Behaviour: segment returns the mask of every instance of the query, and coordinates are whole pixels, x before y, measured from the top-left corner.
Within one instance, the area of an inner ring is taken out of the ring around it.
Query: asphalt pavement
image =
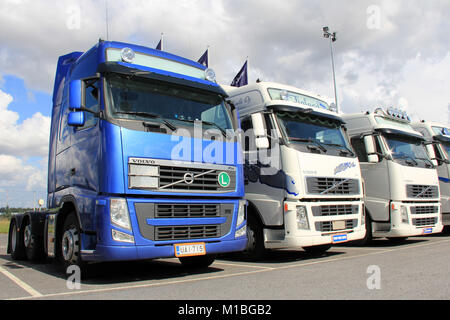
[[[93,276],[78,283],[72,274],[67,274],[50,260],[44,263],[34,264],[27,261],[12,261],[10,256],[6,254],[6,235],[0,233],[0,299],[17,300],[39,299],[76,300],[112,300],[116,299],[151,300],[216,300],[305,300],[314,299],[324,300],[347,299],[368,300],[389,299],[412,300],[417,299],[450,300],[450,233],[410,238],[401,244],[394,244],[386,239],[376,239],[372,245],[363,247],[349,244],[332,247],[326,254],[314,256],[302,250],[270,250],[262,262],[245,262],[229,257],[220,257],[208,268],[201,270],[190,270],[183,267],[176,258],[134,262],[103,263],[93,266]]]

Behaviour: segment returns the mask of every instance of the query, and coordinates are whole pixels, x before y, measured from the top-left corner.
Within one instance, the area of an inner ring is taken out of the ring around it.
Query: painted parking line
[[[2,267],[0,265],[0,273],[1,273],[7,277],[17,285],[28,293],[34,298],[38,297],[42,297],[43,295],[39,292],[23,281]]]
[[[153,283],[140,284],[107,288],[81,290],[42,295],[38,291],[36,296],[31,296],[9,299],[12,300],[24,300],[36,298],[46,298],[59,297],[83,294],[96,293],[103,293],[117,291],[163,286],[186,283],[190,283],[202,281],[235,277],[280,270],[305,267],[309,266],[353,259],[367,256],[376,255],[417,247],[421,247],[450,242],[450,239],[434,241],[428,243],[416,244],[408,246],[391,248],[387,249],[373,250],[364,253],[348,256],[342,256],[335,258],[326,259],[318,261],[303,262],[277,267],[270,267],[251,264],[241,264],[224,262],[218,261],[213,264],[231,265],[229,266],[240,267],[255,268],[258,270],[252,270],[235,273],[186,279],[178,280],[164,281]]]
[[[191,279],[168,281],[146,284],[124,286],[109,288],[96,289],[76,291],[74,292],[66,292],[51,294],[40,295],[41,298],[46,298],[66,296],[73,295],[95,293],[108,292],[124,290],[144,288],[148,288],[158,286],[170,285],[177,284],[193,282],[208,280],[226,278],[235,276],[239,276],[251,274],[268,271],[269,270],[263,269],[248,271],[230,274],[213,276],[203,277]],[[37,297],[23,297],[19,298],[13,298],[8,300],[26,300],[31,299]]]

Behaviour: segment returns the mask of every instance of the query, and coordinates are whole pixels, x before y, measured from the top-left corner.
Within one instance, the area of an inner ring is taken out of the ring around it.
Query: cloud
[[[8,105],[14,100],[12,96],[0,90],[0,154],[7,155],[30,157],[40,156],[47,157],[48,151],[50,124],[50,117],[45,117],[39,111],[30,118],[25,119],[22,123],[18,124],[19,114],[8,109]]]
[[[2,194],[1,205],[5,205],[7,200],[4,194],[8,193],[9,205],[30,206],[31,199],[36,191],[39,197],[44,197],[46,188],[48,148],[50,119],[49,117],[44,117],[40,112],[36,113],[30,118],[24,119],[21,124],[18,124],[19,114],[8,109],[8,105],[14,100],[12,96],[0,90],[0,192],[5,193]]]

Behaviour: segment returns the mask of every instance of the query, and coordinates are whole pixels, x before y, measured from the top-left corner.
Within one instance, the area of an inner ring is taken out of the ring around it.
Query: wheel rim
[[[75,228],[74,228],[67,230],[64,234],[62,240],[62,250],[63,256],[65,261],[69,261],[72,262],[76,261],[76,255],[78,251],[78,245],[77,247],[78,239],[77,232]]]
[[[17,232],[15,224],[12,225],[11,236],[11,249],[13,253],[16,249],[16,245],[17,239],[16,240],[17,234]]]
[[[31,225],[29,224],[25,226],[24,233],[24,241],[25,247],[30,248],[31,246],[32,239],[31,234]]]

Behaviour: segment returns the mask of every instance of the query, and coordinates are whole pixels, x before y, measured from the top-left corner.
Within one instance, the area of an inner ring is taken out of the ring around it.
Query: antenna
[[[108,10],[108,0],[105,0],[105,8],[106,24],[106,39],[108,42],[109,38],[109,27]]]

